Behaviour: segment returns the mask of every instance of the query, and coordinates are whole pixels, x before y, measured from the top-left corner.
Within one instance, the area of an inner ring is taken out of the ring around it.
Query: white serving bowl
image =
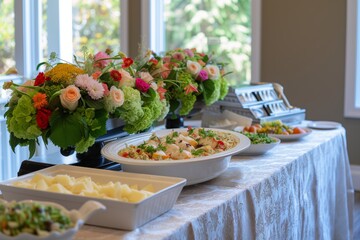
[[[70,217],[71,221],[74,223],[74,227],[70,228],[63,232],[54,231],[50,232],[47,236],[39,236],[27,233],[22,233],[16,236],[9,236],[4,234],[0,232],[0,239],[5,240],[63,240],[72,239],[74,236],[89,217],[95,212],[101,209],[105,209],[104,205],[96,201],[88,201],[81,206],[79,210],[73,210],[69,211],[61,205],[53,202],[39,201],[25,200],[19,202],[31,204],[35,202],[39,203],[45,206],[52,206],[56,208],[61,210],[62,213]],[[11,203],[0,199],[0,204],[9,204]]]
[[[275,140],[275,142],[269,143],[251,144],[250,147],[243,151],[236,155],[246,156],[255,155],[261,155],[266,153],[278,145],[281,141],[280,139],[273,137],[269,137],[274,140]]]
[[[138,145],[149,139],[152,133],[148,133],[132,136],[114,141],[107,144],[101,150],[102,155],[107,159],[121,164],[123,171],[128,172],[140,173],[157,175],[179,177],[187,179],[187,185],[191,185],[212,179],[218,176],[226,170],[229,164],[232,155],[234,155],[244,150],[250,146],[250,140],[242,134],[227,130],[220,129],[204,128],[207,130],[230,133],[237,139],[237,145],[231,149],[226,151],[208,156],[194,158],[183,160],[163,160],[159,161],[147,160],[142,160],[127,158],[118,155],[118,151],[129,145]],[[156,135],[159,137],[165,136],[173,131],[182,132],[188,131],[185,127],[178,129],[169,129],[156,131]]]

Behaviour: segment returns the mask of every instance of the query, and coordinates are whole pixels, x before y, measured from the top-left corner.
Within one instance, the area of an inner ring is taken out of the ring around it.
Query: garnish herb
[[[192,150],[191,152],[194,156],[198,156],[202,154],[204,151],[204,149],[199,149],[195,150]]]
[[[166,136],[166,142],[167,144],[171,144],[175,143],[175,141],[172,137],[168,136]]]

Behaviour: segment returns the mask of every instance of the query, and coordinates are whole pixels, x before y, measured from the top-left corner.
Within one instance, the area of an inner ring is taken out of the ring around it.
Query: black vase
[[[98,167],[104,164],[105,160],[105,159],[101,154],[101,150],[104,145],[105,144],[101,141],[102,142],[95,142],[95,144],[90,147],[89,147],[87,151],[83,153],[76,153],[76,157],[78,161],[78,165],[80,166],[89,167]]]
[[[181,116],[177,116],[175,117],[171,116],[167,118],[166,117],[165,124],[166,129],[183,128],[184,126],[184,118]]]

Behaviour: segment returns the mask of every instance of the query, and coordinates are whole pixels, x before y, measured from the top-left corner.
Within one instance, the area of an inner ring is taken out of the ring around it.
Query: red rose
[[[39,72],[35,79],[35,81],[34,86],[38,86],[43,84],[45,81],[49,79],[48,76],[47,78],[43,72]]]
[[[123,68],[127,68],[131,66],[133,64],[133,60],[130,58],[123,58],[123,62],[122,66]]]
[[[119,82],[122,78],[122,76],[120,72],[116,70],[111,70],[110,75],[114,81],[118,81]]]
[[[149,60],[149,63],[153,63],[151,64],[156,65],[158,64],[158,60],[154,58],[153,58]]]
[[[42,108],[37,111],[36,118],[37,125],[38,125],[40,129],[44,129],[48,128],[49,124],[49,120],[51,115],[51,111],[50,110],[45,108]]]

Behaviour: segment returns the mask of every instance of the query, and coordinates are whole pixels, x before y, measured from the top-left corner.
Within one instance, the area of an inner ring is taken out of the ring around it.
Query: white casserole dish
[[[18,201],[28,199],[40,201],[48,201],[55,202],[62,205],[68,209],[78,209],[84,203],[89,200],[94,200],[100,202],[106,207],[105,211],[99,212],[90,217],[85,224],[128,230],[132,230],[144,224],[171,209],[175,203],[183,187],[186,183],[186,179],[170,177],[121,172],[65,165],[58,165],[5,181],[0,184],[0,189],[5,200],[9,201],[14,200]],[[32,178],[35,173],[39,173],[51,176],[62,174],[66,174],[72,177],[80,177],[84,176],[91,177],[93,181],[102,184],[119,181],[129,185],[137,185],[141,188],[151,183],[155,190],[155,194],[137,203],[131,203],[114,200],[68,194],[64,194],[12,186],[13,182],[26,180]]]

